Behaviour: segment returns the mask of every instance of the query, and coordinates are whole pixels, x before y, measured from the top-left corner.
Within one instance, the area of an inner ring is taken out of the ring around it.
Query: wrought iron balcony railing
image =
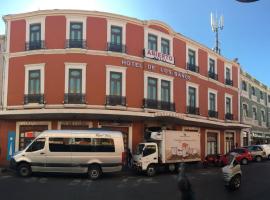
[[[76,48],[87,49],[86,40],[78,39],[69,39],[67,40],[66,41],[66,48]]]
[[[175,111],[175,104],[170,102],[162,101],[155,100],[151,99],[143,99],[143,104],[144,108],[156,109],[163,110],[171,111]]]
[[[218,74],[216,74],[212,72],[209,71],[208,73],[208,77],[214,79],[214,80],[218,80]]]
[[[232,115],[234,114],[228,113],[225,114],[225,119],[228,120],[233,120],[234,116]]]
[[[227,79],[225,79],[225,83],[226,85],[230,85],[233,86],[233,80]]]
[[[106,105],[115,106],[119,105],[122,106],[126,106],[126,97],[122,96],[112,95],[107,95],[106,98]]]
[[[24,97],[24,104],[35,103],[44,104],[44,95],[42,94],[25,94]]]
[[[65,93],[64,99],[64,103],[67,104],[85,104],[86,102],[85,98],[85,94],[79,93]]]
[[[218,118],[218,112],[213,110],[208,110],[208,116],[214,118]]]
[[[107,43],[107,51],[111,51],[116,52],[126,53],[126,45],[119,44],[115,43]]]
[[[45,44],[44,40],[38,40],[36,41],[30,41],[25,43],[25,50],[27,51],[32,50],[45,49]]]
[[[199,73],[199,66],[193,65],[194,64],[187,63],[187,69],[191,71]]]
[[[187,106],[187,113],[189,114],[200,115],[199,108],[197,107],[191,106]]]

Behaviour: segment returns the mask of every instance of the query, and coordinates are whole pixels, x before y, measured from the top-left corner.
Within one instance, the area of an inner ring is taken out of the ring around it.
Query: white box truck
[[[168,167],[169,171],[175,171],[178,167],[179,163],[184,162],[201,161],[200,144],[200,133],[196,132],[191,132],[168,130],[164,130],[161,132],[152,132],[150,138],[149,142],[139,143],[137,146],[135,155],[133,155],[133,166],[137,171],[146,172],[149,177],[155,175],[157,169],[162,166]]]

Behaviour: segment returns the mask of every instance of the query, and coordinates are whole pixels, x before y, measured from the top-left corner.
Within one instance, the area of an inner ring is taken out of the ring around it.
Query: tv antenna
[[[219,39],[218,35],[219,33],[219,28],[221,31],[224,27],[224,18],[222,14],[219,18],[218,20],[217,13],[214,17],[212,13],[211,14],[211,23],[212,31],[216,33],[216,37],[215,46],[213,49],[216,53],[220,54]]]

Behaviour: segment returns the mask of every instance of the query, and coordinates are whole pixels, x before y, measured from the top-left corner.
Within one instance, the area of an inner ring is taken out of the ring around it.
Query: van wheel
[[[89,167],[88,171],[88,175],[91,180],[95,180],[99,178],[101,176],[102,172],[99,166],[97,165],[93,165]]]
[[[147,176],[151,177],[155,175],[156,173],[156,169],[154,165],[149,165],[146,172],[147,172]]]
[[[268,156],[268,160],[270,160],[270,153]]]
[[[257,161],[255,162],[261,162],[262,161],[262,157],[260,156],[256,156],[255,160]]]
[[[23,177],[27,177],[31,175],[32,172],[31,169],[30,165],[25,163],[23,163],[19,165],[17,171],[19,176]]]
[[[230,189],[235,190],[240,188],[241,184],[241,176],[239,175],[237,175],[233,177],[230,182]]]
[[[243,165],[247,165],[248,164],[248,160],[245,158],[243,158],[241,162]]]

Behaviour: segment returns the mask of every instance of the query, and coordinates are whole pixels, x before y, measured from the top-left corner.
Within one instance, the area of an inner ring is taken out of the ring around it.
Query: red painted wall
[[[46,17],[45,26],[45,47],[48,49],[63,49],[65,48],[66,36],[66,20],[65,16],[48,16]]]
[[[143,57],[144,41],[144,30],[142,26],[137,25],[129,23],[127,23],[126,28],[126,39],[127,53],[130,55],[136,56]]]
[[[105,18],[92,17],[88,17],[87,20],[87,45],[88,49],[99,50],[106,50],[107,44],[107,22]]]
[[[16,21],[11,21],[10,27],[11,25],[10,32],[10,52],[15,52],[24,51],[25,49],[26,31],[26,24],[25,20],[14,20]]]
[[[187,61],[186,60],[186,43],[184,41],[174,38],[173,41],[173,52],[174,56],[173,54],[175,60],[175,64],[176,66],[181,68],[186,69],[186,65]]]
[[[200,74],[204,76],[208,77],[208,57],[207,52],[201,49],[199,49],[198,52],[198,61]]]

